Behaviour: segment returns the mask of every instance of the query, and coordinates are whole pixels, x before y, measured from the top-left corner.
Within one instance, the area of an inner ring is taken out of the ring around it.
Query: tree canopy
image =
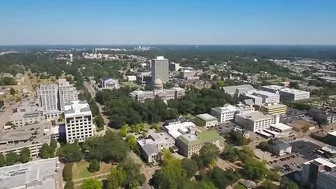
[[[120,137],[118,133],[108,131],[104,136],[100,136],[88,139],[84,142],[82,146],[82,150],[85,154],[85,158],[88,160],[95,160],[109,162],[119,162],[125,159],[128,152],[129,152],[129,148],[127,143]]]
[[[102,184],[99,180],[92,178],[87,178],[89,179],[85,179],[82,184],[81,187],[81,189],[102,189]]]

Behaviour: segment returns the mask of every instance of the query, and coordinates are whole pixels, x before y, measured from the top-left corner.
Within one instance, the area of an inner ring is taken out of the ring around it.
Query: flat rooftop
[[[150,134],[150,135],[153,139],[155,143],[174,143],[175,141],[175,139],[166,132],[160,132],[158,133],[154,132]]]
[[[270,124],[270,126],[280,130],[283,131],[291,130],[292,128],[292,127],[282,123],[277,123],[275,124]]]
[[[252,92],[259,95],[268,96],[279,96],[279,94],[274,93],[266,91],[261,90],[257,90]]]
[[[237,107],[229,104],[226,104],[222,107],[216,107],[212,109],[222,112],[229,112],[236,111],[239,109]]]
[[[74,116],[77,114],[86,113],[91,113],[91,111],[88,103],[86,102],[88,101],[73,101],[64,104],[64,108],[65,112],[64,113],[65,117],[69,117]]]
[[[283,88],[284,88],[284,86],[274,85],[265,85],[267,86],[263,86],[261,87],[266,88],[274,90],[279,90]]]
[[[0,189],[8,189],[20,187],[25,188],[27,184],[32,185],[36,185],[28,188],[35,189],[56,189],[59,183],[56,182],[62,178],[58,178],[59,173],[57,173],[59,162],[58,158],[47,159],[43,160],[35,161],[23,164],[18,164],[4,167],[0,168]]]
[[[261,105],[262,107],[270,109],[268,108],[277,108],[288,107],[286,105],[278,103],[268,103]]]
[[[279,91],[293,94],[306,94],[311,92],[296,89],[292,88],[284,88]]]
[[[0,151],[5,151],[28,146],[37,143],[48,143],[50,139],[50,135],[44,135],[44,130],[49,127],[50,128],[51,127],[51,123],[49,122],[45,122],[47,123],[41,123],[27,126],[23,127],[17,127],[16,129],[4,130],[0,133]]]
[[[268,115],[261,113],[263,112],[255,111],[251,111],[253,112],[248,112],[241,114],[239,114],[235,115],[243,118],[248,119],[255,121],[259,120],[268,119],[273,117],[272,115]]]
[[[205,113],[204,114],[200,114],[195,116],[205,121],[212,121],[217,120],[217,118],[209,114]]]
[[[327,166],[331,168],[336,167],[336,166],[335,164],[331,162],[326,159],[322,158],[318,158],[314,159],[310,161],[303,163],[307,165],[315,161],[316,162],[317,162],[323,165]]]
[[[335,136],[336,138],[336,131],[335,131],[328,133],[328,135]]]
[[[172,123],[166,126],[164,126],[165,130],[175,139],[181,135],[189,133],[195,133],[197,130],[196,125],[192,122],[181,122],[183,123],[178,122],[176,123]]]

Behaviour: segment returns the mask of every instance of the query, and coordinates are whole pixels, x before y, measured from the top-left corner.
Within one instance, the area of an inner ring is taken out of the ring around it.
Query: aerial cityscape
[[[336,2],[328,1],[306,1],[302,4],[287,0],[270,2],[265,0],[212,2],[200,1],[114,1],[39,1],[27,3],[17,1],[1,3],[0,17],[5,18],[0,33],[0,189],[239,189],[336,189],[336,21],[333,15]],[[313,9],[315,16],[307,15]]]

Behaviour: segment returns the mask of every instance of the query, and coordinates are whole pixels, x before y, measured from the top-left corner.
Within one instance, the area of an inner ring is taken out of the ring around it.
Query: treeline
[[[271,74],[285,77],[289,77],[291,72],[288,68],[277,65],[274,63],[270,61],[261,59],[256,62],[252,59],[248,58],[250,59],[242,59],[237,61],[233,61],[230,63],[229,64],[231,67],[231,69],[241,72],[248,73],[259,73],[260,71],[264,71]]]
[[[144,103],[133,100],[128,97],[129,93],[134,90],[128,87],[124,87],[117,90],[104,90],[96,94],[96,101],[106,107],[110,116],[110,126],[118,129],[127,124],[132,126],[142,122],[155,123],[166,120],[177,118],[180,114],[184,115],[189,114],[196,114],[210,112],[211,108],[218,106],[222,106],[227,103],[236,103],[237,101],[229,95],[225,94],[221,89],[196,89],[194,88],[187,92],[185,96],[179,99],[168,101],[168,105],[160,99],[156,98],[153,100],[146,100]]]
[[[0,86],[7,85],[17,85],[17,81],[13,78],[9,77],[0,77]]]
[[[30,159],[30,152],[29,148],[26,147],[22,149],[19,154],[13,151],[7,153],[6,155],[0,154],[0,167],[8,166],[13,165],[18,162],[25,163],[27,163]]]

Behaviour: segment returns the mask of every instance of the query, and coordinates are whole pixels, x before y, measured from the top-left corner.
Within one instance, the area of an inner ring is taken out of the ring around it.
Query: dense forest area
[[[193,115],[203,113],[210,112],[211,108],[218,106],[222,106],[227,103],[231,103],[232,104],[237,103],[237,100],[226,94],[221,89],[197,89],[193,88],[187,92],[185,96],[179,99],[171,100],[167,104],[158,98],[151,100],[147,100],[143,103],[130,99],[128,96],[132,89],[127,87],[124,87],[117,90],[104,90],[96,94],[96,101],[101,104],[106,106],[111,119],[110,126],[118,128],[125,124],[132,125],[144,122],[152,123],[156,123],[160,121],[177,118],[180,114],[184,115],[189,114]]]

